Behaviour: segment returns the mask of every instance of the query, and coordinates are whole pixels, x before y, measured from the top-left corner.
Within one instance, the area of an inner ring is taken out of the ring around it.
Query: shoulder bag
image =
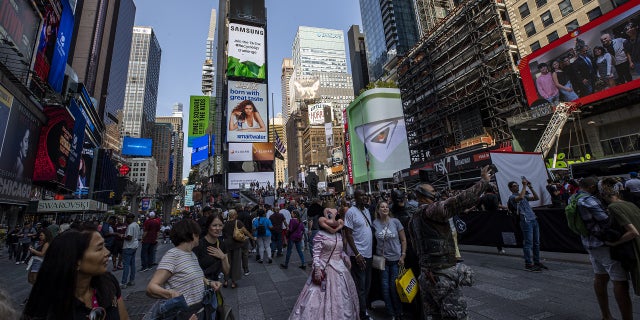
[[[242,231],[242,230],[238,228],[238,222],[236,219],[233,234],[233,238],[234,240],[239,242],[243,242],[247,239],[245,235]]]

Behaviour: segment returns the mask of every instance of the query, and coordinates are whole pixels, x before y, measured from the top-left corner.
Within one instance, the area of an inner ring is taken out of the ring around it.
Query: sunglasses
[[[102,307],[94,307],[89,314],[88,319],[91,320],[104,320],[106,317],[106,310]]]

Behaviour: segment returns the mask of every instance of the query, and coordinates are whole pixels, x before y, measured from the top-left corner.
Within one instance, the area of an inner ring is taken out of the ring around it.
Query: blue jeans
[[[276,252],[277,250],[277,254],[282,254],[282,249],[283,245],[282,238],[282,231],[273,231],[272,229],[271,244],[271,249],[272,253]]]
[[[123,251],[123,272],[121,284],[125,284],[129,282],[134,282],[135,278],[136,269],[135,268],[135,254],[137,249],[125,248]]]
[[[398,276],[399,270],[398,261],[393,261],[385,260],[385,270],[381,271],[380,274],[381,287],[385,304],[387,311],[388,315],[393,316],[400,316],[402,312],[402,305],[396,289],[395,281]]]
[[[371,285],[372,265],[372,258],[365,258],[366,266],[364,270],[360,268],[354,256],[350,257],[352,267],[351,268],[351,272],[358,294],[360,317],[362,319],[366,318],[367,300]]]
[[[155,253],[157,244],[149,243],[142,243],[141,254],[141,268],[144,269],[151,268],[153,263],[155,262]]]
[[[301,265],[305,266],[304,254],[301,248],[301,241],[289,241],[289,245],[287,246],[287,250],[285,262],[284,264],[288,266],[290,259],[291,254],[293,245],[295,245],[298,254],[301,260]]]
[[[527,221],[523,216],[521,216],[520,225],[523,235],[523,249],[525,264],[529,265],[540,262],[540,237],[538,221],[534,220]],[[533,253],[533,262],[532,259],[532,251]]]

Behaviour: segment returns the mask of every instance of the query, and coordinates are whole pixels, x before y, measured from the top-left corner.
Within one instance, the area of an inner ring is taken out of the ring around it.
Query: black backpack
[[[258,218],[258,225],[256,229],[257,233],[257,236],[266,236],[266,226],[260,223],[261,222],[261,218]]]

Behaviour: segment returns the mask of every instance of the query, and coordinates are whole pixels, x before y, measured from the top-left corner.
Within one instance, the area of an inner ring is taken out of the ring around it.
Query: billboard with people
[[[394,172],[408,168],[410,164],[407,136],[399,89],[385,88],[379,88],[366,91],[347,107],[348,124],[350,140],[347,156],[352,158],[351,162],[354,182],[355,184],[377,179],[392,178]]]
[[[268,100],[267,85],[265,84],[250,82],[228,81],[228,94],[227,115],[228,121],[227,142],[268,142],[267,127],[267,123],[264,119],[268,116],[268,111],[267,106]]]
[[[631,1],[584,25],[522,59],[519,67],[529,105],[540,99],[556,104],[560,102],[578,102],[584,105],[640,87],[640,41],[638,25],[640,18],[640,5]]]

